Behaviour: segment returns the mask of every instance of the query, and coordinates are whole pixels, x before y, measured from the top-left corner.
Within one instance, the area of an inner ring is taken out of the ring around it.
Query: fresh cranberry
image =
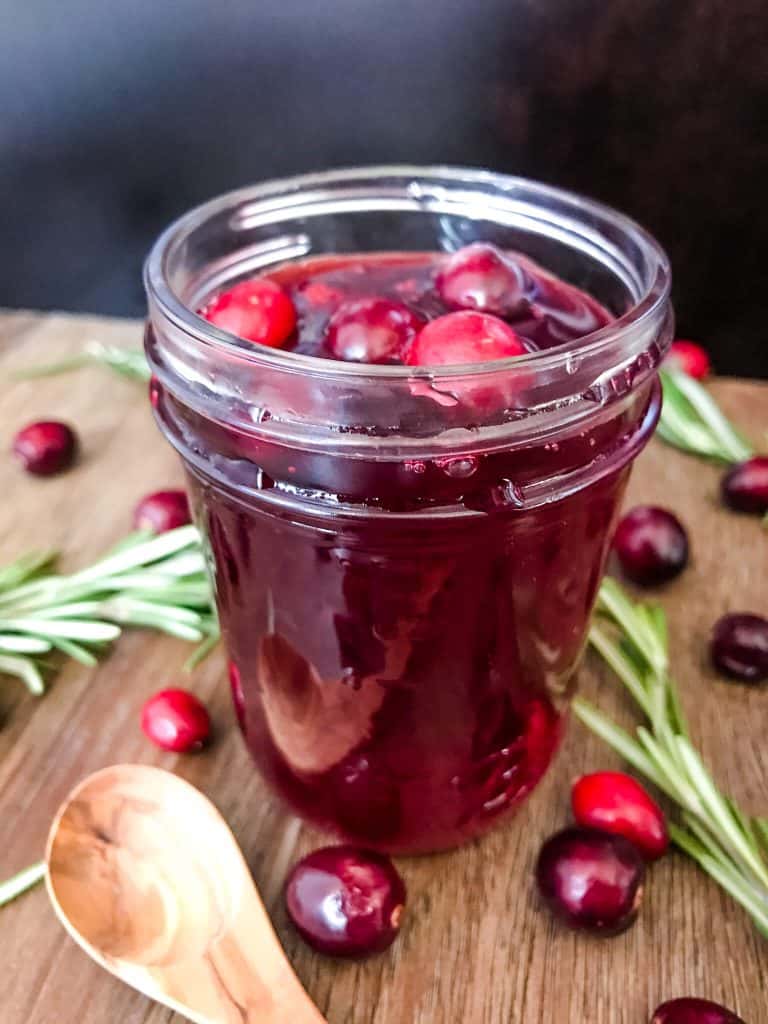
[[[643,585],[652,585],[665,582],[677,576],[687,565],[689,554],[689,546],[686,532],[679,520],[670,512],[660,507],[648,506],[637,506],[625,515],[620,521],[613,540],[613,546],[624,574],[635,583]]]
[[[165,750],[176,752],[186,752],[200,750],[210,736],[211,726],[209,715],[205,707],[196,696],[181,688],[161,690],[146,701],[142,709],[141,720],[141,727],[146,736],[159,747]]]
[[[710,371],[710,362],[709,355],[703,347],[689,340],[677,339],[671,344],[667,359],[688,375],[698,380],[702,380],[708,376]]]
[[[298,286],[298,290],[304,299],[309,305],[317,307],[324,307],[338,305],[343,299],[343,295],[338,289],[333,288],[321,281],[316,282],[311,279]]]
[[[714,626],[711,644],[711,656],[715,667],[725,675],[745,682],[759,682],[768,678],[768,620],[759,615],[747,613],[736,613],[723,616]]]
[[[670,843],[664,813],[640,783],[626,774],[606,771],[585,775],[575,782],[571,795],[574,818],[579,825],[598,829],[625,837],[636,846],[647,860],[657,859],[665,853]]]
[[[398,934],[406,897],[405,885],[390,860],[380,854],[346,845],[338,845],[316,850],[304,858],[293,868],[286,885],[286,900],[288,912],[296,928],[307,943],[320,952],[335,956],[356,957],[382,951],[392,943]]]
[[[266,278],[256,278],[240,283],[217,296],[200,311],[200,315],[217,326],[247,340],[272,347],[280,347],[290,336],[296,325],[295,309],[289,297],[280,285]]]
[[[721,491],[724,502],[733,510],[755,514],[762,514],[768,512],[768,456],[756,456],[731,468],[722,481]]]
[[[743,1020],[731,1011],[720,1005],[710,1001],[698,998],[685,997],[665,1002],[657,1008],[650,1024],[746,1024]]]
[[[334,357],[340,360],[373,364],[396,363],[401,362],[405,351],[424,324],[424,319],[403,303],[387,299],[374,297],[351,300],[343,303],[338,307],[328,323],[326,339],[328,349]]]
[[[446,259],[436,277],[436,290],[445,304],[453,309],[470,309],[505,317],[517,315],[528,307],[524,292],[525,283],[522,272],[518,265],[492,245],[483,243],[474,243],[459,250]]]
[[[552,911],[573,928],[584,929],[605,935],[617,934],[630,926],[635,919],[641,902],[644,864],[637,848],[624,837],[589,828],[570,827],[552,836],[543,846],[538,859],[536,873],[539,890]]]
[[[53,475],[70,467],[74,461],[77,453],[77,438],[71,427],[60,421],[39,421],[29,425],[16,434],[13,444],[13,451],[30,474],[45,476]]]
[[[180,489],[174,489],[155,492],[144,497],[135,507],[133,519],[134,527],[139,530],[147,530],[157,535],[191,523],[191,516],[188,498],[186,492]]]
[[[480,312],[463,311],[443,315],[428,323],[418,335],[408,350],[405,362],[409,365],[425,366],[470,364],[503,359],[524,354],[526,350],[522,340],[511,327],[493,315]]]

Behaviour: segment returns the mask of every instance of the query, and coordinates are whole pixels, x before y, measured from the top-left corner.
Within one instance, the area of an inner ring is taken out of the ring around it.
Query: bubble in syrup
[[[455,457],[441,460],[437,460],[437,464],[442,471],[448,476],[454,479],[466,479],[470,477],[477,471],[478,465],[478,459],[474,456],[467,456],[463,457]]]
[[[411,472],[418,474],[423,474],[426,470],[426,462],[419,460],[406,460],[404,463],[405,470]]]

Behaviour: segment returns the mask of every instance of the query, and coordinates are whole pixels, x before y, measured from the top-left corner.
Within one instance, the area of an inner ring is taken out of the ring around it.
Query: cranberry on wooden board
[[[151,493],[144,497],[135,508],[133,518],[134,527],[139,530],[147,530],[157,534],[163,533],[190,523],[191,516],[188,498],[186,492],[180,489],[173,489]]]
[[[258,277],[240,283],[217,296],[200,310],[200,315],[213,324],[246,340],[272,347],[280,347],[291,335],[296,325],[296,315],[293,303],[280,285],[268,279]]]
[[[408,350],[405,362],[413,366],[457,365],[487,362],[526,354],[526,349],[522,340],[511,327],[497,317],[482,312],[462,311],[441,316],[431,321],[417,336]]]
[[[211,724],[207,710],[200,700],[190,692],[180,688],[171,688],[160,691],[147,700],[142,708],[141,719],[141,727],[146,736],[159,747],[165,750],[175,752],[187,752],[201,749],[210,736]]]
[[[446,258],[436,276],[436,291],[446,305],[455,309],[469,309],[505,317],[513,316],[524,311],[528,304],[524,293],[525,282],[522,270],[516,262],[492,245],[485,243],[473,243],[459,250]]]
[[[30,424],[17,433],[13,442],[13,452],[28,472],[34,475],[46,476],[56,474],[69,468],[75,460],[78,446],[77,437],[71,426],[59,421],[39,421]]]
[[[318,952],[341,957],[359,957],[382,951],[392,943],[398,934],[406,898],[405,885],[391,861],[383,855],[348,845],[324,847],[311,853],[296,864],[289,876],[286,886],[286,903],[289,916],[304,940]]]
[[[718,1004],[704,999],[689,997],[684,997],[663,1003],[656,1010],[650,1024],[746,1024],[743,1020],[733,1012]]]
[[[345,361],[372,364],[401,363],[405,351],[426,321],[403,303],[384,298],[372,297],[344,302],[336,310],[329,320],[326,332],[326,344],[333,357]]]
[[[571,796],[574,818],[579,825],[598,829],[623,836],[634,844],[648,861],[662,857],[668,848],[669,838],[665,817],[661,809],[641,784],[633,778],[623,773],[606,771],[584,775],[574,783]]]
[[[752,613],[732,613],[719,618],[713,629],[710,651],[713,664],[721,672],[731,678],[746,682],[760,682],[768,678],[768,619]]]
[[[721,489],[722,498],[726,505],[737,511],[759,515],[768,512],[768,456],[756,456],[732,467],[722,480]]]
[[[681,339],[677,339],[671,344],[667,359],[670,363],[697,380],[701,380],[707,377],[710,371],[710,362],[709,355],[703,347],[692,341]]]
[[[668,510],[653,506],[636,506],[621,518],[613,538],[613,547],[625,576],[637,584],[648,586],[669,581],[680,573],[688,563],[689,547],[686,531],[678,519]]]
[[[613,935],[625,930],[634,922],[642,899],[642,886],[644,875],[644,863],[637,848],[624,837],[590,828],[570,827],[549,838],[542,847],[536,867],[536,878],[541,895],[554,914],[571,927],[605,935]]]

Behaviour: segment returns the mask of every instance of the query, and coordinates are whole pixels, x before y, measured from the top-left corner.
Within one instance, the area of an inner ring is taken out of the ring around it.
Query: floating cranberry
[[[635,920],[642,898],[642,884],[644,876],[644,863],[637,848],[624,837],[589,828],[570,827],[552,836],[542,847],[536,869],[539,890],[552,911],[573,928],[589,930],[602,935],[613,935],[625,930]]]
[[[640,783],[626,774],[606,771],[585,775],[575,782],[571,795],[574,818],[579,825],[598,829],[623,836],[634,844],[648,861],[657,859],[665,853],[670,843],[664,813]]]
[[[689,546],[686,532],[679,520],[670,512],[662,508],[651,506],[637,506],[625,515],[620,521],[613,540],[613,546],[625,575],[636,584],[651,585],[665,582],[677,576],[687,565],[689,554]]]
[[[711,658],[716,668],[728,677],[747,682],[760,682],[768,678],[768,620],[759,615],[748,613],[735,613],[722,616],[714,626],[711,644]]]
[[[731,1011],[720,1005],[710,1001],[697,998],[685,997],[666,1002],[659,1006],[656,1010],[650,1024],[746,1024],[743,1020]]]
[[[135,507],[133,521],[135,528],[139,530],[147,530],[157,535],[188,524],[192,521],[188,498],[186,492],[180,489],[173,489],[153,493],[143,498]]]
[[[257,277],[240,283],[216,297],[200,310],[200,315],[217,326],[247,340],[272,347],[280,347],[290,336],[296,325],[296,314],[292,302],[280,285],[266,278]]]
[[[288,912],[296,928],[307,943],[320,952],[335,956],[356,957],[383,951],[393,942],[399,931],[406,895],[404,883],[390,860],[380,854],[346,845],[324,847],[309,854],[293,868],[286,885],[286,900]]]
[[[768,512],[768,456],[756,456],[731,468],[722,481],[721,491],[724,502],[733,510],[755,514],[762,514]]]
[[[337,306],[343,299],[343,293],[321,281],[314,281],[311,279],[299,285],[298,289],[304,299],[310,306],[320,307]]]
[[[424,319],[403,303],[383,298],[364,298],[344,302],[336,310],[328,323],[326,341],[328,349],[335,359],[372,364],[396,363],[402,362],[405,351],[424,324]]]
[[[480,312],[462,311],[441,316],[432,321],[419,333],[407,353],[405,362],[409,365],[425,366],[470,364],[503,359],[524,354],[526,350],[522,340],[505,322],[492,315]]]
[[[78,447],[76,434],[67,424],[57,421],[39,421],[29,425],[17,433],[13,442],[13,451],[28,472],[35,475],[48,476],[65,470],[71,466],[75,459]]]
[[[708,376],[710,371],[710,362],[709,355],[703,347],[689,340],[677,339],[671,344],[667,359],[674,365],[688,375],[698,380],[702,380]]]
[[[205,707],[196,696],[185,690],[179,688],[160,691],[146,701],[142,709],[141,720],[141,727],[146,736],[159,747],[165,750],[176,752],[187,752],[201,749],[210,736],[211,728],[210,718]]]
[[[521,314],[527,307],[523,273],[516,263],[492,245],[484,243],[473,243],[457,251],[446,259],[436,277],[436,289],[445,304],[456,309],[470,309],[505,317]]]

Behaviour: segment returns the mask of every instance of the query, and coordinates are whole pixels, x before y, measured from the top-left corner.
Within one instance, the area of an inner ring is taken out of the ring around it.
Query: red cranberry
[[[665,582],[677,576],[686,566],[689,555],[689,546],[686,532],[679,520],[670,512],[662,508],[650,506],[637,506],[625,515],[620,521],[613,540],[613,546],[625,575],[636,584],[651,585]]]
[[[641,902],[644,865],[638,849],[624,837],[589,828],[570,827],[552,836],[542,847],[536,869],[539,890],[552,911],[573,928],[584,929],[605,935],[617,934],[630,926],[635,919]]]
[[[293,869],[286,884],[286,902],[289,915],[304,940],[317,951],[331,955],[355,957],[382,951],[392,943],[398,934],[406,897],[405,885],[390,860],[380,854],[346,845],[338,845],[319,849],[305,857]]]
[[[667,359],[685,373],[698,380],[702,380],[708,376],[710,371],[710,362],[709,355],[703,347],[689,340],[677,339],[671,344]]]
[[[159,747],[165,750],[176,752],[186,752],[200,750],[210,736],[211,726],[209,715],[205,707],[196,696],[181,688],[161,690],[146,701],[142,709],[141,720],[141,727],[146,736]]]
[[[711,656],[715,667],[725,675],[745,682],[759,682],[768,678],[768,620],[759,615],[747,613],[736,613],[723,616],[714,626],[711,644]]]
[[[657,1008],[650,1024],[744,1024],[743,1020],[730,1010],[713,1002],[697,998],[685,997],[665,1002]]]
[[[266,278],[256,278],[240,283],[217,296],[200,311],[200,315],[217,326],[247,340],[272,347],[279,347],[289,338],[296,325],[296,315],[292,302],[280,285]]]
[[[524,354],[526,350],[521,338],[503,321],[494,316],[482,312],[462,311],[441,316],[428,323],[416,338],[407,353],[405,362],[409,365],[425,366],[469,364],[497,360]]]
[[[180,489],[175,489],[156,492],[146,496],[138,503],[134,511],[133,521],[135,529],[148,531],[159,534],[191,523],[191,517],[188,498],[186,492]]]
[[[334,306],[339,304],[343,299],[343,294],[339,290],[328,285],[321,281],[314,281],[311,279],[299,285],[298,289],[305,300],[310,306],[321,307]]]
[[[77,438],[71,427],[64,423],[56,421],[39,421],[29,425],[16,434],[13,444],[13,451],[30,474],[45,476],[53,475],[70,467],[74,461],[77,453]]]
[[[768,456],[757,456],[735,466],[727,473],[722,482],[721,491],[724,502],[733,510],[755,514],[762,514],[768,512]]]
[[[470,309],[505,317],[518,314],[527,307],[524,291],[525,282],[520,267],[491,244],[474,243],[459,250],[446,259],[437,275],[436,286],[439,295],[447,306],[457,309]]]
[[[373,364],[394,363],[401,362],[405,351],[424,324],[424,319],[403,303],[383,298],[362,298],[341,303],[329,320],[326,336],[327,347],[333,356],[340,360]]]
[[[606,771],[585,775],[575,782],[571,795],[574,818],[579,825],[598,829],[625,837],[636,846],[647,860],[657,859],[665,853],[670,843],[664,813],[640,783],[626,774]]]

